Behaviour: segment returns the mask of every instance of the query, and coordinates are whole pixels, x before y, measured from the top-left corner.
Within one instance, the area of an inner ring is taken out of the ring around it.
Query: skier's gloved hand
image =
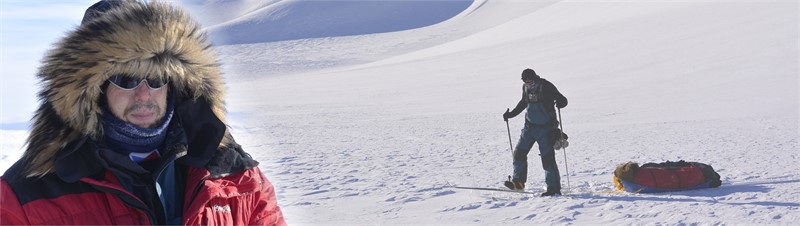
[[[569,144],[568,140],[564,139],[559,139],[555,141],[553,146],[555,150],[558,150],[566,148],[570,145]]]
[[[509,120],[507,119],[512,117],[510,111],[511,110],[507,108],[506,112],[503,115],[504,121],[508,121]]]

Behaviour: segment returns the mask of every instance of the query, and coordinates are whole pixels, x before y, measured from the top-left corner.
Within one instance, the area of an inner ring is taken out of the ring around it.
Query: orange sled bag
[[[682,160],[677,162],[649,163],[640,166],[636,163],[630,162],[617,166],[614,175],[614,181],[617,189],[634,193],[649,193],[690,190],[694,189],[719,187],[721,183],[720,177],[710,165],[694,162],[686,162]]]

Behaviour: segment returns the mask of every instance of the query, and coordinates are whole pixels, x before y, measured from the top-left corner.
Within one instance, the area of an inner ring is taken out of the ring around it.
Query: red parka
[[[106,174],[106,179],[100,180],[89,178],[82,179],[68,189],[60,190],[56,187],[47,187],[19,188],[26,190],[55,190],[50,194],[62,193],[55,197],[25,197],[21,201],[9,181],[0,178],[0,201],[2,205],[0,212],[0,225],[151,225],[151,219],[146,211],[125,203],[138,201],[136,197],[124,190],[111,174]],[[219,178],[209,178],[210,172],[204,169],[190,169],[189,184],[197,185],[197,191],[187,191],[185,200],[192,200],[184,204],[184,225],[286,225],[276,201],[273,187],[270,183],[256,167],[240,173]],[[54,179],[45,177],[36,182],[27,182],[28,186],[34,184],[45,186]],[[88,188],[83,191],[68,191],[73,189]],[[30,194],[25,191],[21,193]]]

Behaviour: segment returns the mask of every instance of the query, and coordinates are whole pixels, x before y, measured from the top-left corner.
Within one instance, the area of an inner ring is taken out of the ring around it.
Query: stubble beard
[[[154,100],[150,102],[142,103],[136,103],[132,105],[125,109],[124,115],[128,115],[134,112],[144,110],[148,110],[156,113],[156,116],[154,122],[144,127],[145,128],[153,128],[159,125],[163,119],[165,115],[165,111],[156,104]]]

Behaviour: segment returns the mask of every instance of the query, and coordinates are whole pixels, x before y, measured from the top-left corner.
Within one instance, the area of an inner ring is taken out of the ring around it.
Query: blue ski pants
[[[512,181],[525,183],[527,179],[527,156],[533,146],[534,143],[538,142],[539,152],[541,159],[543,168],[545,172],[545,180],[548,191],[560,191],[561,187],[560,182],[560,174],[556,163],[554,150],[551,137],[554,129],[551,125],[537,125],[526,122],[524,127],[521,132],[520,138],[518,143],[514,150],[513,173]]]

